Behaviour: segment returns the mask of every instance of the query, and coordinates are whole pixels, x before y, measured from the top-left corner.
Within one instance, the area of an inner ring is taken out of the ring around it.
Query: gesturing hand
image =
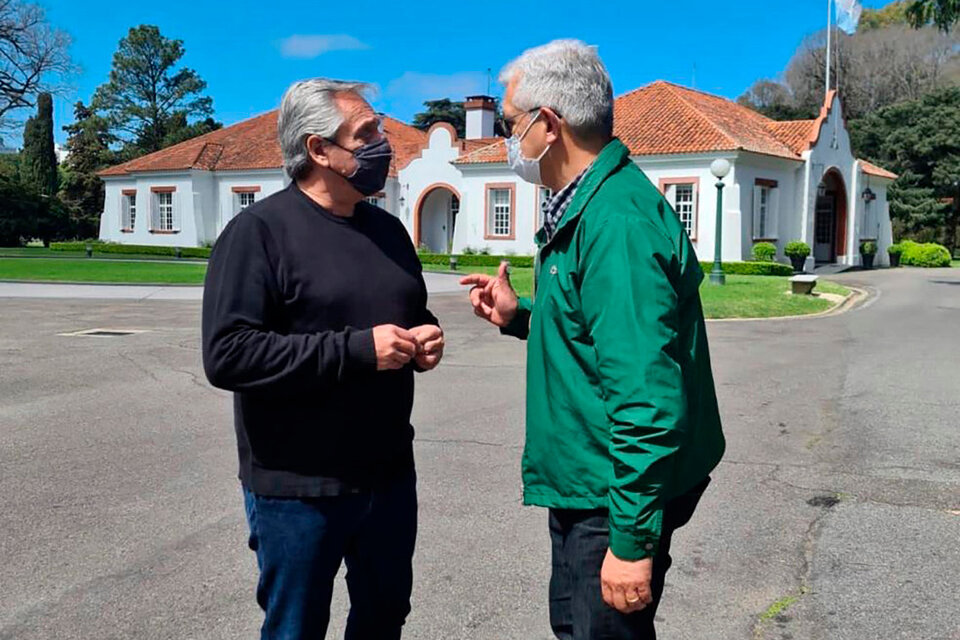
[[[379,371],[400,369],[416,356],[418,351],[418,343],[415,335],[411,332],[394,325],[381,325],[373,328],[373,335],[375,344],[377,360],[377,367]]]
[[[422,370],[427,371],[434,369],[440,362],[442,358],[445,344],[444,334],[441,328],[435,325],[424,325],[410,329],[410,332],[414,335],[419,346],[419,351],[415,358],[415,362]]]
[[[517,295],[511,284],[508,269],[508,263],[504,261],[500,265],[497,275],[471,274],[461,279],[460,284],[465,285],[474,285],[470,292],[470,300],[476,315],[500,327],[506,327],[513,319],[517,313],[518,303]]]
[[[645,558],[638,561],[628,561],[619,559],[608,549],[601,571],[601,585],[604,602],[624,614],[642,610],[653,601],[651,587],[653,558]]]

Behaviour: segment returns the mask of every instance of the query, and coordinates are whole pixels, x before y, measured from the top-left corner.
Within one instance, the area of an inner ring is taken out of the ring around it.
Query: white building
[[[732,165],[723,190],[722,259],[730,261],[749,259],[754,242],[771,241],[781,250],[790,240],[803,240],[813,248],[817,263],[859,264],[859,243],[871,239],[879,245],[877,264],[887,264],[886,247],[893,241],[885,191],[896,176],[853,156],[838,96],[832,90],[815,120],[776,122],[724,98],[659,81],[615,99],[615,134],[629,147],[633,159],[664,194],[685,223],[701,260],[713,260],[717,188],[708,167],[715,158],[726,158]],[[396,153],[385,190],[373,197],[378,204],[400,218],[416,245],[437,252],[487,249],[494,255],[534,253],[534,235],[540,224],[540,205],[549,192],[519,180],[507,166],[504,139],[494,137],[494,100],[485,96],[468,97],[466,139],[459,139],[452,126],[441,123],[424,132],[387,117],[384,126]],[[135,244],[195,246],[213,242],[226,223],[245,206],[288,185],[276,136],[276,112],[271,112],[103,171],[107,193],[100,234],[102,240]]]

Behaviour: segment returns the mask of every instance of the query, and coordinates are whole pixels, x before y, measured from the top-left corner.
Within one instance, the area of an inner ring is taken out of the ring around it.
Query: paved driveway
[[[729,448],[695,520],[676,537],[676,560],[661,613],[662,637],[693,640],[760,637],[801,639],[960,638],[955,594],[960,593],[960,445],[957,361],[960,353],[960,271],[901,270],[842,276],[881,292],[868,306],[836,317],[765,322],[710,323],[709,329]],[[255,638],[260,615],[254,602],[255,561],[246,548],[228,396],[207,386],[200,373],[198,343],[199,305],[196,301],[68,300],[0,300],[0,554],[0,639],[178,638]],[[421,499],[421,523],[414,608],[405,639],[541,640],[550,637],[546,617],[548,550],[544,512],[519,506],[519,458],[522,441],[523,344],[496,335],[468,312],[460,295],[441,295],[432,304],[447,328],[450,345],[443,369],[420,377],[415,415]],[[61,333],[94,327],[148,328],[148,332],[120,338],[61,337]],[[338,587],[331,638],[340,637],[346,593]],[[761,615],[777,602],[788,607],[758,626]]]

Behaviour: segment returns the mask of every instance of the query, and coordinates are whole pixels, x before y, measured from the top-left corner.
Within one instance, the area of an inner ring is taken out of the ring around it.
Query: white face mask
[[[522,179],[536,185],[542,184],[541,179],[540,162],[549,150],[551,145],[548,145],[538,158],[527,158],[523,156],[520,147],[522,140],[539,117],[541,112],[539,110],[520,136],[513,135],[505,141],[509,167]]]

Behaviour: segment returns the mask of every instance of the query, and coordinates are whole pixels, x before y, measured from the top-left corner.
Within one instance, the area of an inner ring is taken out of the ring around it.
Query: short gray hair
[[[370,85],[360,82],[344,81],[320,78],[295,82],[289,87],[283,97],[278,116],[278,137],[283,157],[283,164],[286,172],[293,180],[302,177],[309,168],[309,158],[304,142],[309,135],[315,135],[332,140],[345,118],[334,101],[334,94],[341,92],[354,92],[362,95],[370,89]]]
[[[517,82],[512,100],[517,108],[524,111],[542,107],[553,109],[568,123],[575,134],[581,137],[611,137],[613,129],[613,91],[610,77],[594,46],[590,46],[578,40],[558,40],[527,50],[504,68],[499,77],[501,83],[507,84],[516,76]]]

